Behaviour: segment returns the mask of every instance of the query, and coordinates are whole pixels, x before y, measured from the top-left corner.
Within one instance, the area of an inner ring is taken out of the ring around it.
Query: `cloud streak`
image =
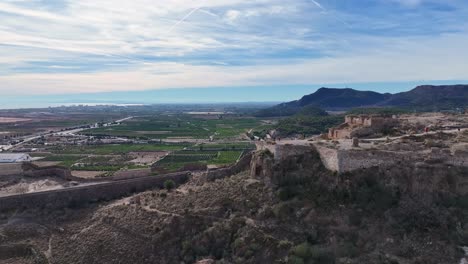
[[[360,2],[297,0],[286,3],[279,0],[207,0],[203,2],[179,0],[104,0],[100,1],[88,0],[75,1],[59,0],[55,1],[10,1],[0,3],[0,93],[58,93],[158,89],[186,87],[226,86],[323,83],[447,79],[468,79],[461,66],[466,57],[468,22],[466,16],[468,4],[461,0],[452,0],[442,4],[435,1],[400,0]]]

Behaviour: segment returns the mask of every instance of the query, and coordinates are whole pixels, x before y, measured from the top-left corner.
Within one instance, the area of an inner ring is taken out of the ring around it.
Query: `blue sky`
[[[294,99],[321,86],[349,87],[384,92],[399,92],[420,84],[461,83],[468,79],[468,17],[468,2],[464,0],[299,0],[291,1],[269,0],[204,0],[198,1],[176,0],[1,0],[0,5],[0,69],[0,104],[19,104],[40,98],[43,102],[64,99],[99,100],[160,102],[217,101],[281,101]]]

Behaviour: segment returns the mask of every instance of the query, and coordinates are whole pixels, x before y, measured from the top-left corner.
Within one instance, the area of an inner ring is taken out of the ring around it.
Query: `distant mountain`
[[[328,110],[347,110],[352,108],[365,107],[390,107],[413,108],[422,110],[445,109],[451,109],[457,107],[468,107],[468,85],[457,85],[435,86],[425,85],[417,87],[411,91],[394,94],[387,93],[383,94],[377,92],[367,91],[360,91],[348,88],[320,88],[314,93],[304,96],[299,100],[280,104],[260,111],[256,114],[263,117],[274,116],[288,116],[298,113],[305,106],[313,106]]]
[[[424,108],[428,109],[432,108],[439,109],[448,109],[458,107],[468,107],[468,85],[449,85],[439,86],[425,85],[423,86],[419,86],[412,90],[407,92],[398,93],[393,95],[387,100],[379,104],[383,106],[407,107],[420,108]]]

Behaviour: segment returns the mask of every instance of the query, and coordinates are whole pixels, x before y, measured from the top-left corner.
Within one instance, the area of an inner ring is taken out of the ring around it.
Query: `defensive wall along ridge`
[[[163,187],[165,181],[172,180],[177,184],[182,184],[188,181],[191,175],[189,171],[153,176],[129,175],[108,177],[100,179],[84,179],[72,176],[69,169],[58,166],[41,167],[28,163],[19,163],[15,164],[2,164],[4,168],[9,168],[8,172],[0,175],[4,177],[26,177],[30,178],[57,177],[67,181],[76,181],[83,185],[55,190],[22,194],[0,197],[0,212],[8,210],[34,208],[48,208],[53,209],[80,205],[86,203],[116,199],[132,193],[140,192],[157,187]],[[233,175],[249,168],[253,152],[249,152],[244,155],[232,166],[217,169],[206,172],[205,176],[207,180],[212,181]]]
[[[109,200],[119,198],[132,193],[145,191],[152,188],[159,187],[163,187],[165,181],[172,180],[177,184],[183,184],[190,178],[190,172],[182,172],[156,176],[151,176],[100,183],[91,185],[72,187],[63,189],[48,191],[0,197],[0,212],[5,211],[18,209],[20,210],[30,208],[41,208],[54,209],[66,207],[73,207],[92,202]]]
[[[342,173],[379,166],[391,166],[397,164],[423,163],[430,164],[437,163],[459,167],[468,167],[468,152],[464,151],[456,151],[452,152],[448,149],[432,148],[427,151],[396,151],[373,149],[362,149],[356,148],[346,149],[342,149],[317,142],[301,142],[304,144],[265,144],[257,145],[259,150],[268,150],[274,155],[274,159],[278,161],[288,157],[300,154],[310,149],[314,149],[319,153],[322,163],[328,170]]]
[[[277,162],[312,151],[318,153],[319,160],[328,170],[341,173],[374,167],[386,167],[398,164],[403,164],[409,164],[436,164],[455,167],[468,168],[468,154],[465,150],[454,153],[446,149],[433,148],[425,152],[409,151],[394,151],[371,149],[342,149],[317,142],[302,141],[291,144],[287,143],[275,144],[260,144],[256,146],[261,150],[269,150],[273,155],[273,159]],[[156,176],[120,178],[95,181],[82,181],[85,185],[56,190],[0,197],[0,211],[28,208],[60,208],[98,201],[115,199],[132,193],[145,191],[149,189],[162,186],[166,180],[172,180],[177,184],[182,184],[189,180],[190,171]],[[233,166],[212,171],[207,171],[206,178],[211,181],[232,175],[249,168],[253,154],[249,153],[243,157]],[[23,176],[39,178],[53,172],[59,177],[69,180],[75,179],[68,174],[66,169],[58,167],[51,167],[43,169],[31,168],[23,164]]]

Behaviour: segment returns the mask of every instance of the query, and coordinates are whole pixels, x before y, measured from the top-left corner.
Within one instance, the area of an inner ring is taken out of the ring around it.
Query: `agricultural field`
[[[76,175],[87,178],[117,175],[135,170],[153,172],[169,172],[181,170],[201,170],[209,168],[226,166],[236,162],[242,154],[255,148],[247,136],[253,131],[265,129],[268,124],[265,120],[247,116],[243,113],[207,108],[193,113],[193,107],[171,108],[164,107],[155,109],[151,107],[133,108],[107,108],[93,112],[91,108],[77,107],[72,110],[65,108],[50,113],[46,111],[39,113],[23,113],[21,117],[33,119],[31,115],[41,115],[41,123],[46,125],[45,130],[66,131],[61,133],[49,133],[17,146],[15,150],[29,153],[36,158],[40,158],[36,163],[43,166],[56,165],[67,167]],[[92,123],[96,123],[99,127],[87,129]],[[79,129],[72,129],[77,125],[84,125]],[[107,116],[105,111],[110,111]]]
[[[52,153],[57,154],[83,154],[106,155],[119,155],[126,154],[132,152],[143,152],[166,151],[172,151],[181,150],[192,145],[188,143],[183,143],[181,144],[116,144],[94,145],[72,146],[59,146],[49,149]]]
[[[206,169],[210,165],[221,166],[225,166],[233,164],[240,158],[245,151],[241,150],[222,150],[218,151],[200,150],[196,151],[190,150],[192,151],[179,151],[172,153],[161,160],[154,165],[153,166],[156,171],[165,172],[172,172],[180,170],[199,169]]]
[[[225,143],[193,144],[189,143],[134,144],[116,144],[94,145],[70,146],[54,146],[46,148],[46,152],[40,153],[30,153],[35,157],[43,157],[37,162],[46,164],[53,162],[57,165],[63,166],[68,168],[80,175],[87,171],[92,172],[100,172],[111,177],[116,171],[149,168],[152,166],[164,172],[171,172],[186,169],[206,169],[208,165],[217,166],[225,166],[235,163],[244,152],[254,149],[256,146],[248,142],[227,142]]]
[[[198,118],[188,115],[178,115],[174,116],[168,115],[159,115],[157,116],[131,119],[124,122],[119,126],[113,127],[104,127],[86,130],[81,133],[85,135],[102,136],[113,136],[143,139],[207,139],[211,136],[216,139],[236,138],[247,132],[251,129],[253,129],[262,125],[260,120],[253,118],[229,118],[207,119]]]
[[[53,111],[48,109],[38,109],[38,111],[24,112],[26,113],[18,112],[11,113],[13,112],[4,111],[0,112],[0,131],[13,136],[19,136],[28,135],[40,132],[59,131],[66,128],[92,124],[99,122],[106,122],[124,117],[125,117],[123,113],[91,113],[76,111],[65,113],[60,112],[56,110]]]

